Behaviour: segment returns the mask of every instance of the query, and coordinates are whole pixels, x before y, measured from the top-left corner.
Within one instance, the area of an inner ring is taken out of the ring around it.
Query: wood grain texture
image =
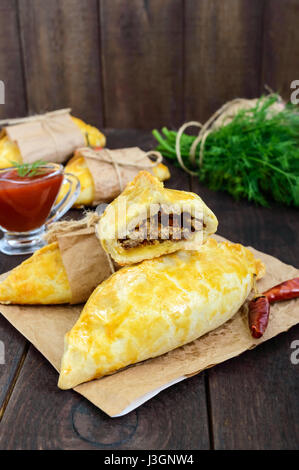
[[[293,90],[290,89],[290,85],[293,80],[299,80],[299,63],[298,59],[299,51],[299,30],[298,26],[299,8],[299,0],[285,0],[282,2],[278,0],[266,0],[266,5],[264,19],[263,67],[262,68],[262,84],[268,84],[273,90],[281,93],[285,100],[290,100],[290,95]]]
[[[163,125],[177,126],[182,120],[183,96],[182,88],[183,44],[183,0],[131,0],[127,2],[120,0],[100,0],[103,65],[103,85],[105,96],[105,125],[121,128],[129,127],[142,128],[150,128]]]
[[[223,104],[227,101],[237,97],[257,97],[260,93],[260,78],[262,34],[263,0],[185,0],[185,53],[184,57],[185,85],[185,119],[204,121]]]
[[[19,1],[21,34],[23,46],[29,113],[38,113],[65,107],[71,107],[74,115],[81,118],[94,125],[101,126],[103,121],[102,111],[101,90],[100,47],[98,25],[98,9],[97,0],[53,0],[46,2],[42,0]]]
[[[299,390],[298,366],[292,365],[290,358],[292,341],[299,338],[299,326],[288,332],[282,334],[257,348],[212,369],[207,371],[210,407],[209,413],[213,432],[214,449],[294,449],[298,447],[299,431],[298,421],[299,415],[299,404],[297,398]],[[192,182],[192,189],[201,196],[211,209],[215,211],[219,222],[218,233],[233,241],[252,246],[279,258],[286,263],[299,267],[298,232],[298,210],[275,205],[270,208],[258,207],[246,201],[234,201],[231,196],[225,193],[210,191],[194,178]]]
[[[0,119],[25,115],[27,111],[24,77],[23,70],[21,45],[20,42],[20,34],[18,24],[18,17],[17,13],[16,0],[1,0],[0,5],[0,80],[4,82],[5,88],[5,104],[0,104]]]

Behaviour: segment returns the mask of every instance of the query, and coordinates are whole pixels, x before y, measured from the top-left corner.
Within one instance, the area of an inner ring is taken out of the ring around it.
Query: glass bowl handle
[[[54,205],[48,218],[46,222],[46,226],[49,224],[58,220],[71,208],[77,199],[79,195],[80,191],[80,182],[78,178],[74,175],[69,173],[64,173],[64,177],[62,185],[68,184],[69,188],[67,192],[60,202]]]

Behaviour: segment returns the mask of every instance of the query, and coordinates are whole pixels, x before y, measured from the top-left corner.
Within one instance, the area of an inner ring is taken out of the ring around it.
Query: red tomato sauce
[[[16,232],[27,232],[41,227],[45,222],[48,216],[58,194],[63,178],[63,174],[57,174],[57,170],[49,170],[45,168],[42,173],[31,177],[20,177],[16,169],[10,169],[0,174],[0,226],[9,231]]]

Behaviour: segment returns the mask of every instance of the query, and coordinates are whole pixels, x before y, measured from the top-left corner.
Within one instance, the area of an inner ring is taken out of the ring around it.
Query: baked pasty
[[[36,252],[29,258],[11,271],[6,279],[0,283],[0,303],[7,304],[57,304],[70,303],[72,294],[70,286],[57,241],[42,248]]]
[[[177,251],[181,249],[193,249],[206,240],[208,236],[216,232],[218,223],[216,216],[205,204],[199,196],[193,193],[164,188],[163,184],[146,171],[141,171],[119,196],[107,207],[96,228],[103,247],[119,265],[123,265],[135,263]]]
[[[131,364],[158,356],[192,341],[226,322],[237,312],[246,299],[253,285],[255,277],[260,278],[264,273],[264,265],[247,249],[241,245],[228,242],[217,243],[214,239],[210,239],[196,251],[182,251],[143,262],[134,266],[129,266],[121,269],[97,287],[86,304],[76,324],[65,336],[65,347],[58,386],[63,389],[72,388],[79,384],[114,372]]]
[[[95,187],[94,178],[91,173],[84,157],[78,152],[69,161],[65,167],[65,171],[74,175],[79,179],[81,187],[80,193],[73,207],[91,206],[94,204],[95,198]],[[167,167],[164,164],[160,163],[158,165],[152,168],[153,175],[157,177],[159,180],[163,181],[170,178],[170,173]],[[66,193],[68,189],[67,185],[63,185],[57,199],[58,203]],[[106,180],[105,171],[103,170],[100,177]],[[114,179],[117,177],[113,170]],[[113,199],[108,197],[109,201]],[[120,191],[118,190],[118,195]],[[106,186],[107,182],[105,182]]]
[[[94,212],[89,212],[85,217],[79,220],[59,221],[50,225],[44,237],[48,245],[38,250],[29,258],[7,274],[5,280],[0,283],[0,303],[9,304],[80,304],[86,302],[94,290],[101,282],[109,277],[119,267],[114,263],[103,249],[95,233],[95,225],[99,220],[99,215]]]

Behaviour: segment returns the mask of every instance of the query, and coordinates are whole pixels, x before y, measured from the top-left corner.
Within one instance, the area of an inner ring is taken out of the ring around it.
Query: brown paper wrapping
[[[196,374],[203,370],[240,354],[245,351],[254,347],[299,323],[299,298],[275,304],[271,308],[271,314],[267,331],[261,339],[256,340],[251,337],[246,316],[244,309],[238,312],[232,319],[222,326],[195,341],[161,356],[130,367],[112,375],[77,386],[75,390],[109,415],[114,416],[121,413],[129,407],[134,407],[139,400],[144,401],[155,394],[156,390],[188,376]],[[75,323],[81,310],[80,306],[58,306],[46,307],[6,306],[2,305],[0,309],[3,314],[51,363],[58,371],[63,350],[63,341],[64,335]],[[253,253],[265,263],[267,270],[265,277],[257,283],[257,288],[261,292],[283,281],[299,275],[298,269],[284,263],[273,257],[252,249]]]
[[[109,258],[109,256],[103,249],[95,233],[95,225],[100,218],[97,214],[90,212],[85,218],[79,221],[60,222],[53,224],[46,238],[48,242],[57,241],[70,285],[72,296],[71,304],[79,304],[84,302],[88,299],[92,292],[101,282],[109,277],[117,267]]]
[[[103,202],[109,202],[120,194],[127,184],[132,181],[138,172],[145,169],[150,172],[157,163],[152,162],[148,157],[146,152],[137,147],[128,148],[113,150],[103,149],[99,150],[79,149],[78,156],[83,156],[93,179],[95,191],[93,207]]]
[[[11,141],[16,142],[22,156],[24,163],[31,163],[37,160],[42,160],[52,162],[63,163],[78,147],[82,147],[85,143],[84,137],[80,129],[72,120],[70,116],[70,109],[65,110],[60,110],[40,115],[18,120],[11,120],[9,125],[4,128],[4,130]]]

